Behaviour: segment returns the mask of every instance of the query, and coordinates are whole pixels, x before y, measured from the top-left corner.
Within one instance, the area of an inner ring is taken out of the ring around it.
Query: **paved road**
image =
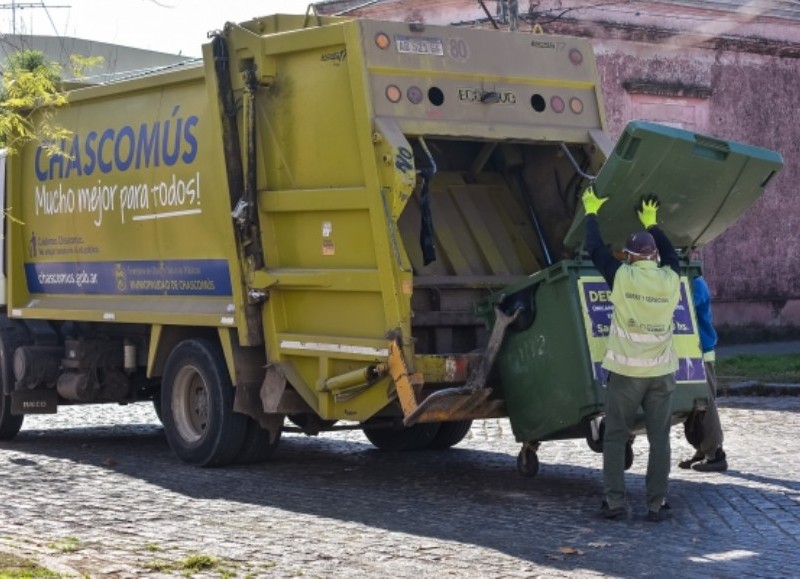
[[[795,444],[800,433],[800,397],[733,397],[721,399],[731,470],[724,474],[703,474],[675,468],[670,489],[674,519],[657,525],[644,520],[644,472],[648,444],[642,439],[635,440],[635,463],[628,476],[633,517],[621,522],[601,521],[592,516],[599,503],[601,457],[577,440],[544,443],[540,451],[541,471],[537,478],[522,478],[514,467],[518,446],[505,419],[475,423],[468,439],[451,451],[394,454],[375,451],[358,432],[331,433],[314,438],[288,434],[270,464],[222,469],[198,469],[181,464],[172,456],[150,406],[62,408],[56,416],[30,417],[15,441],[0,443],[0,549],[35,557],[63,575],[84,574],[94,577],[178,576],[190,562],[216,557],[217,565],[193,576],[284,577],[500,577],[795,577],[800,567],[800,461]],[[674,461],[691,452],[678,426],[673,432]]]

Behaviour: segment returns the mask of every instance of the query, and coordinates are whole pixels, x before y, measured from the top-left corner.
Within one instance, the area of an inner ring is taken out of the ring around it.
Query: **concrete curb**
[[[800,395],[800,384],[767,383],[756,381],[744,381],[727,385],[719,384],[719,396],[796,396]]]

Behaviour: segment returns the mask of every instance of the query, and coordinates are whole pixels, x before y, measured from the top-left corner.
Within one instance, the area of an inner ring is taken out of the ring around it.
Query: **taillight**
[[[389,101],[393,103],[397,103],[401,100],[402,94],[401,90],[395,85],[389,85],[386,89],[386,97]]]
[[[383,50],[387,49],[391,43],[389,36],[386,33],[380,32],[375,35],[374,41],[377,47]]]
[[[569,52],[569,58],[572,64],[576,66],[582,64],[583,60],[583,56],[580,50],[576,48],[572,48]]]
[[[409,101],[413,104],[418,104],[422,101],[424,96],[422,91],[418,86],[412,86],[408,88],[406,95]]]

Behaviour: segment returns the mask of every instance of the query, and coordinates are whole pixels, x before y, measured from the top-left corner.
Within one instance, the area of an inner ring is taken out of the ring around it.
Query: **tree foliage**
[[[26,142],[35,139],[47,146],[69,136],[69,132],[52,121],[54,110],[67,104],[67,95],[60,90],[61,76],[61,67],[56,63],[48,62],[41,51],[31,50],[23,50],[10,55],[2,74],[2,85],[0,89],[0,145],[13,152]]]

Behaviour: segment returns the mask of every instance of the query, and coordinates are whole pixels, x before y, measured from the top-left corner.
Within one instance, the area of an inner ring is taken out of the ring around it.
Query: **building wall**
[[[793,206],[800,169],[800,123],[795,120],[800,72],[800,20],[789,17],[777,18],[762,14],[704,9],[666,1],[582,8],[580,0],[541,0],[534,5],[520,0],[520,31],[529,33],[536,22],[548,33],[577,35],[591,38],[596,51],[603,89],[609,134],[615,138],[630,119],[644,118],[779,151],[784,156],[785,168],[771,181],[764,195],[731,227],[700,252],[714,299],[716,323],[722,327],[752,326],[777,333],[800,332],[800,268],[797,264],[800,229],[800,207]],[[491,26],[478,2],[466,3],[459,0],[403,0],[373,6],[352,13],[361,17],[470,26]],[[485,5],[494,17],[497,2],[485,0]],[[330,2],[331,7],[341,11],[349,2]]]
[[[690,85],[711,90],[701,98],[676,99],[682,114],[671,111],[662,118],[649,118],[661,122],[674,122],[688,129],[779,151],[784,156],[785,168],[770,183],[762,197],[730,228],[700,253],[716,304],[715,312],[718,325],[794,326],[800,328],[800,270],[797,266],[800,211],[792,209],[793,185],[800,176],[800,125],[791,121],[798,101],[794,89],[800,68],[798,59],[689,48],[666,54],[650,45],[610,43],[603,45],[598,57],[603,82],[610,133],[617,135],[628,120],[645,116],[635,102],[652,95],[635,95],[625,90],[624,84],[632,79],[645,79],[667,86]]]

